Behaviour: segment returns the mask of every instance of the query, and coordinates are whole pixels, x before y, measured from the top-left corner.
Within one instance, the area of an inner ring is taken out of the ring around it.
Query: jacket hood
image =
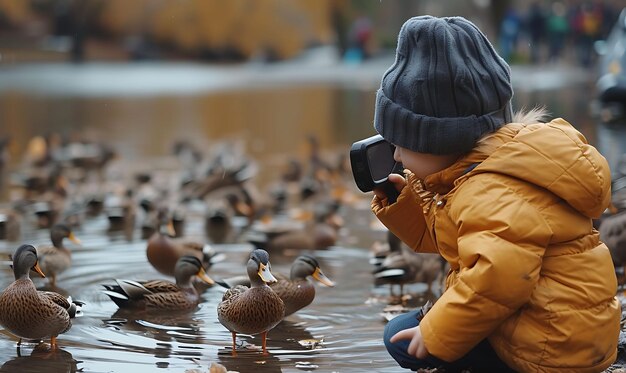
[[[497,132],[483,139],[473,151],[449,168],[437,174],[429,176],[425,181],[427,187],[437,184],[451,184],[472,166],[478,164],[471,173],[486,172],[494,172],[520,179],[549,190],[581,213],[591,218],[598,218],[609,205],[611,196],[611,180],[610,171],[607,161],[593,146],[589,145],[584,136],[566,121],[560,118],[550,122],[525,125],[513,123],[502,128]]]

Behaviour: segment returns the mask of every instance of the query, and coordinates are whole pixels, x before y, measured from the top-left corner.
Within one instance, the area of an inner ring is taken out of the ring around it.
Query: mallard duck
[[[332,287],[336,284],[327,277],[322,271],[317,260],[313,256],[307,255],[300,255],[293,263],[291,267],[290,276],[288,277],[279,273],[275,274],[278,282],[269,285],[279,296],[283,301],[285,305],[285,317],[309,305],[314,300],[316,291],[314,284],[307,278],[310,276],[326,286]]]
[[[269,254],[264,249],[255,249],[251,253],[246,267],[251,287],[239,285],[227,290],[217,308],[218,321],[232,333],[232,354],[236,356],[236,334],[240,333],[253,335],[261,333],[263,355],[267,354],[266,337],[268,332],[284,319],[285,309],[284,301],[267,285],[277,281],[271,272],[271,266],[269,260]]]
[[[174,276],[174,272],[175,266],[179,258],[185,255],[191,255],[197,257],[202,263],[205,270],[208,270],[213,263],[217,260],[217,253],[213,251],[212,247],[203,243],[189,240],[184,238],[171,238],[175,234],[171,221],[166,214],[161,214],[159,229],[150,238],[147,243],[146,255],[149,262],[156,270],[163,274],[170,276]]]
[[[37,252],[32,245],[21,245],[13,256],[13,268],[15,279],[0,295],[0,325],[20,338],[19,345],[22,338],[31,339],[41,339],[50,337],[50,345],[56,349],[56,337],[60,334],[67,332],[72,325],[71,320],[76,315],[80,302],[72,302],[58,293],[45,291],[38,291],[29,277],[29,273],[31,269],[43,277],[45,276],[38,263]]]
[[[285,317],[294,313],[310,304],[314,300],[316,291],[314,284],[307,278],[310,276],[321,283],[330,287],[334,287],[335,283],[326,276],[322,271],[317,260],[313,256],[307,255],[301,255],[295,259],[291,266],[290,275],[288,276],[278,273],[274,274],[278,282],[269,284],[269,285],[279,296],[285,304]],[[236,276],[231,278],[215,281],[220,285],[226,288],[231,288],[238,285],[250,286],[250,279],[246,276]]]
[[[79,239],[75,237],[71,229],[66,224],[55,224],[50,230],[50,238],[53,245],[42,245],[37,247],[37,253],[39,260],[39,264],[43,271],[48,274],[49,283],[52,287],[56,286],[56,280],[57,276],[66,270],[71,266],[71,253],[69,249],[64,246],[63,241],[66,237],[77,245],[81,243]]]
[[[176,283],[163,280],[139,281],[116,279],[117,285],[102,285],[107,289],[103,292],[121,308],[175,310],[187,310],[196,307],[200,298],[198,293],[192,284],[192,278],[196,277],[210,285],[215,282],[207,275],[199,259],[194,256],[184,255],[176,262],[175,275]]]
[[[402,297],[405,284],[416,283],[426,283],[430,293],[432,284],[442,275],[443,267],[443,263],[439,256],[433,254],[415,253],[407,246],[402,243],[394,234],[389,231],[388,238],[389,252],[382,262],[378,264],[374,271],[375,285],[389,284],[391,296],[394,296],[392,289],[393,285],[400,285],[400,297]]]

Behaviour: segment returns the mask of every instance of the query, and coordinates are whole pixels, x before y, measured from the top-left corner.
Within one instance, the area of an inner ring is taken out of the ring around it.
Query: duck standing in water
[[[50,286],[55,287],[57,276],[68,269],[72,263],[70,250],[64,246],[63,241],[66,237],[75,244],[81,244],[80,240],[76,238],[71,229],[66,224],[55,224],[50,230],[50,236],[52,245],[43,245],[37,247],[38,263],[43,272],[48,276]]]
[[[309,276],[323,284],[332,288],[336,284],[323,273],[317,260],[312,255],[301,255],[295,259],[292,264],[289,277],[279,273],[275,273],[276,282],[269,285],[279,296],[283,301],[285,305],[285,317],[290,315],[307,306],[313,302],[316,292],[313,282],[309,280]],[[226,288],[231,288],[237,285],[241,285],[250,286],[250,281],[247,276],[238,276],[217,281],[218,284]]]
[[[71,319],[76,316],[77,310],[81,303],[70,301],[58,293],[45,291],[38,291],[29,277],[30,269],[45,277],[38,264],[37,251],[32,245],[21,245],[13,256],[13,268],[15,279],[0,295],[0,325],[19,338],[18,346],[23,338],[37,340],[50,337],[50,344],[53,349],[57,347],[56,339],[58,335],[67,332],[72,326]]]
[[[197,277],[211,286],[215,282],[207,275],[199,259],[193,256],[186,255],[181,257],[176,263],[175,272],[176,283],[164,280],[137,281],[118,279],[115,285],[102,285],[107,289],[103,292],[121,308],[172,310],[188,310],[196,307],[200,299],[199,294],[192,284],[192,278]]]
[[[283,300],[267,285],[277,281],[271,272],[271,266],[269,262],[269,255],[264,249],[255,249],[251,253],[246,267],[251,286],[238,285],[226,291],[217,309],[219,322],[232,333],[232,354],[236,356],[236,334],[240,333],[253,335],[261,333],[263,354],[267,355],[266,341],[267,333],[284,319],[285,307]]]

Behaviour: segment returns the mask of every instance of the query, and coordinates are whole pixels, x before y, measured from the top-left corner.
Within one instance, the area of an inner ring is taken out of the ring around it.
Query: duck
[[[256,222],[246,236],[249,242],[258,247],[264,247],[271,252],[282,252],[286,250],[305,251],[324,250],[336,244],[343,222],[338,213],[339,206],[338,201],[320,201],[310,209],[305,210],[293,209],[288,216],[267,217]]]
[[[246,267],[251,286],[238,285],[226,291],[217,307],[218,321],[232,333],[232,355],[236,357],[236,334],[240,333],[252,335],[261,334],[262,340],[262,355],[267,355],[266,339],[268,331],[272,329],[283,320],[285,313],[285,304],[275,291],[268,285],[277,281],[271,272],[271,266],[268,252],[260,247],[251,251]]]
[[[433,254],[415,253],[390,231],[387,232],[389,251],[382,261],[373,261],[376,267],[373,272],[375,285],[379,285],[390,284],[390,295],[394,298],[393,285],[400,285],[400,297],[404,296],[404,285],[414,283],[426,283],[428,287],[428,292],[431,292],[432,286],[443,273],[443,263],[441,258]]]
[[[55,350],[57,346],[57,336],[70,330],[72,323],[71,319],[77,316],[83,303],[74,301],[65,297],[58,293],[49,291],[38,291],[29,276],[31,269],[42,277],[46,277],[38,262],[37,250],[31,245],[26,244],[20,246],[13,256],[13,268],[15,280],[0,295],[0,325],[19,338],[18,347],[23,339],[29,339],[38,340],[50,338],[50,345]]]
[[[81,241],[76,237],[71,229],[65,224],[56,224],[50,228],[50,238],[53,245],[41,245],[36,248],[39,261],[39,265],[48,277],[50,286],[55,287],[57,276],[69,268],[72,262],[70,250],[64,246],[63,242],[66,237],[75,244],[80,245]]]
[[[200,260],[196,256],[186,255],[178,259],[175,268],[175,283],[165,280],[136,281],[124,279],[115,279],[116,285],[103,284],[105,294],[121,309],[137,309],[144,310],[148,309],[169,310],[189,310],[194,308],[198,305],[200,297],[192,283],[192,279],[196,277],[211,286],[214,282],[205,271]]]
[[[283,301],[285,305],[285,317],[290,315],[307,306],[313,302],[316,292],[313,282],[309,280],[309,276],[323,284],[332,288],[336,284],[323,273],[316,258],[310,255],[301,255],[296,258],[292,264],[289,277],[279,273],[275,275],[278,281],[270,286],[279,296]]]
[[[278,281],[269,285],[279,296],[283,301],[285,305],[285,317],[290,315],[307,306],[313,302],[316,292],[313,282],[309,280],[309,276],[326,286],[332,287],[336,284],[323,273],[317,260],[313,255],[300,255],[292,263],[289,276],[279,273],[273,274]],[[237,285],[241,285],[250,286],[250,281],[247,276],[236,276],[227,279],[223,279],[215,281],[221,286],[227,288],[231,288]]]
[[[191,255],[197,257],[202,263],[205,270],[208,270],[219,258],[219,254],[214,251],[210,245],[195,241],[186,239],[183,237],[174,239],[175,232],[171,221],[168,217],[166,213],[162,212],[159,217],[159,229],[151,236],[147,242],[146,253],[149,263],[159,272],[168,276],[174,276],[176,264],[179,258],[185,255]]]

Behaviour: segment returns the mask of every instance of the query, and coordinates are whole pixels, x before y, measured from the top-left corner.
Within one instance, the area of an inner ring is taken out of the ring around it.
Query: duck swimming
[[[313,256],[307,255],[300,255],[293,263],[291,267],[290,276],[288,277],[281,274],[276,274],[277,282],[269,286],[279,295],[285,305],[285,317],[294,313],[312,303],[315,297],[315,287],[312,282],[308,278],[309,276],[323,284],[330,287],[334,287],[335,283],[324,275],[317,260]]]
[[[175,276],[175,267],[179,258],[185,255],[189,255],[194,256],[200,260],[204,268],[208,269],[214,262],[219,260],[219,255],[208,245],[183,238],[172,238],[175,234],[171,219],[164,213],[160,213],[159,220],[159,229],[150,238],[147,243],[146,253],[148,261],[159,272],[168,276]]]
[[[196,307],[201,298],[192,283],[192,278],[197,277],[211,286],[214,282],[206,273],[199,259],[194,256],[185,255],[176,262],[175,273],[176,283],[164,280],[137,281],[120,279],[115,280],[117,285],[102,285],[107,289],[103,292],[121,308],[173,310],[188,310]]]

